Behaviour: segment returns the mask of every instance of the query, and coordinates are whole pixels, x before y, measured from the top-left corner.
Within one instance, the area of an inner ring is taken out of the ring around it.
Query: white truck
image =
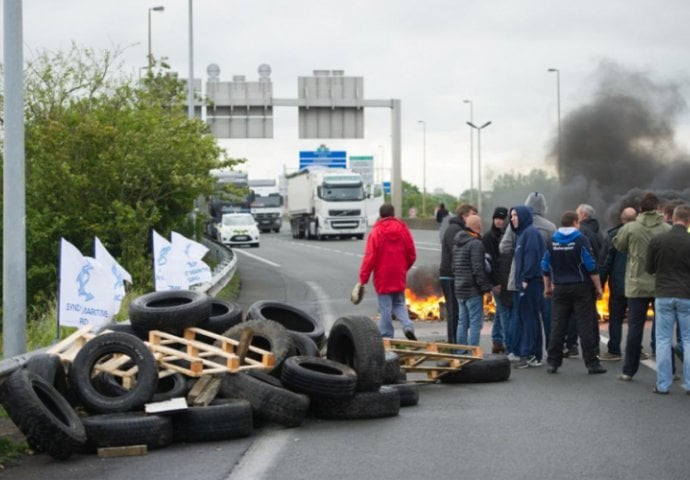
[[[261,232],[266,233],[272,231],[278,233],[281,229],[284,210],[283,205],[283,198],[280,192],[278,184],[275,179],[249,179],[249,187],[252,193],[252,200],[250,204],[250,211],[256,221]]]
[[[287,207],[293,238],[324,239],[330,237],[353,237],[363,240],[367,226],[365,196],[362,178],[359,174],[347,170],[322,167],[308,167],[286,177],[288,190]]]

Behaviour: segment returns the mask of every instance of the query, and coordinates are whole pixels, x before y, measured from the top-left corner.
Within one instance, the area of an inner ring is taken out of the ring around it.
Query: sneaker
[[[599,359],[602,361],[620,361],[622,358],[622,356],[618,354],[614,354],[610,352],[605,352],[599,355]]]
[[[492,349],[492,353],[495,354],[505,353],[505,346],[500,342],[493,342]]]
[[[621,374],[617,377],[619,381],[631,382],[633,379],[634,378],[630,375],[625,374]]]
[[[649,360],[651,358],[650,354],[649,354],[645,352],[641,352],[640,355],[640,360]]]
[[[507,356],[508,360],[513,363],[519,362],[520,361],[520,357],[512,353],[509,353]]]
[[[655,386],[652,391],[653,393],[663,395],[667,395],[669,394],[669,390],[665,391],[660,390]]]
[[[563,354],[563,358],[570,358],[575,357],[579,355],[579,351],[577,346],[573,346],[568,348],[564,349]]]
[[[528,368],[529,366],[528,357],[520,357],[519,360],[516,365],[515,368],[522,369]]]
[[[528,366],[531,367],[540,367],[542,366],[542,362],[534,356],[530,356],[528,360]]]
[[[551,365],[549,365],[546,370],[546,372],[550,374],[554,374],[557,373],[558,367]]]
[[[415,335],[414,331],[410,329],[407,329],[403,331],[405,336],[408,340],[417,341],[417,337]]]
[[[588,368],[588,373],[591,374],[602,374],[607,372],[607,370],[602,367],[601,364],[598,363]]]

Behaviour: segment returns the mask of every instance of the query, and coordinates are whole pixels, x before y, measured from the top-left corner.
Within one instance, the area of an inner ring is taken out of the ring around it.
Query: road
[[[424,477],[444,478],[553,479],[686,479],[690,462],[684,442],[690,423],[687,411],[690,399],[675,382],[670,396],[651,394],[656,372],[644,365],[631,384],[616,381],[621,363],[607,363],[608,374],[589,376],[580,358],[567,360],[557,375],[546,375],[544,367],[513,371],[509,382],[494,384],[421,386],[419,406],[402,409],[399,416],[387,419],[345,422],[309,420],[300,429],[265,427],[248,439],[204,444],[177,445],[140,457],[108,459],[80,455],[67,462],[55,462],[43,455],[35,456],[0,474],[0,478],[65,480],[74,478],[127,479],[187,478],[228,480],[259,479],[402,479]],[[364,247],[362,241],[318,241],[295,240],[287,232],[262,236],[261,248],[238,250],[242,292],[238,301],[245,308],[258,299],[287,300],[319,316],[327,329],[341,315],[354,314],[374,315],[377,303],[371,287],[358,307],[349,303],[349,295],[356,278]],[[440,255],[435,231],[413,231],[418,250],[417,269],[434,268]],[[420,337],[443,337],[446,328],[442,322],[415,322]],[[482,346],[489,348],[488,325],[484,328]]]

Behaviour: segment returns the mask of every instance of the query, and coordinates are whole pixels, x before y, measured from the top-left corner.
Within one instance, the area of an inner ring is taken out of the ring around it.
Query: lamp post
[[[560,96],[560,73],[559,69],[554,68],[550,68],[546,71],[551,73],[555,72],[556,74],[557,103],[558,125],[558,163],[560,164],[562,160],[562,151],[561,128],[561,119]]]
[[[471,127],[469,131],[470,133],[470,196],[469,200],[472,204],[472,198],[474,190],[474,171],[473,148],[473,130]],[[463,103],[469,104],[470,108],[470,122],[473,122],[473,104],[471,100],[465,99],[464,98]]]
[[[188,118],[191,119],[194,117],[194,86],[193,49],[193,17],[192,0],[188,0],[188,13],[189,47],[189,60],[188,83],[187,99],[188,109]]]
[[[152,50],[151,43],[152,45],[151,24],[151,12],[153,11],[160,12],[164,11],[164,6],[156,6],[148,8],[148,57],[147,55],[148,62],[147,62],[149,74],[151,70],[153,63]]]
[[[481,130],[490,125],[492,121],[489,121],[482,125],[483,126],[478,127],[471,122],[466,122],[470,127],[477,130],[478,142],[478,158],[477,162],[478,182],[478,195],[477,208],[480,216],[482,213],[482,194],[481,177],[482,179],[481,170]]]
[[[419,120],[418,123],[422,124],[423,128],[423,185],[422,208],[422,216],[426,216],[426,198],[427,194],[426,189],[426,122],[423,120]]]

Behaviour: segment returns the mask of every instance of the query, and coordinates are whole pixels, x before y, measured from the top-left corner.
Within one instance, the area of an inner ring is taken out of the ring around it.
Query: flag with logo
[[[132,283],[132,278],[128,271],[121,266],[107,250],[98,237],[94,237],[94,257],[98,261],[109,271],[115,294],[113,298],[113,312],[118,313],[125,295],[125,281]]]
[[[188,289],[189,285],[186,278],[185,271],[185,262],[184,251],[174,248],[173,244],[153,230],[153,250],[154,272],[154,287],[156,291],[177,290]]]
[[[193,285],[201,283],[211,282],[212,278],[211,268],[201,260],[209,250],[206,246],[193,240],[189,239],[178,233],[173,231],[171,234],[171,242],[174,250],[183,252],[185,260],[184,269],[186,281],[188,285]]]

